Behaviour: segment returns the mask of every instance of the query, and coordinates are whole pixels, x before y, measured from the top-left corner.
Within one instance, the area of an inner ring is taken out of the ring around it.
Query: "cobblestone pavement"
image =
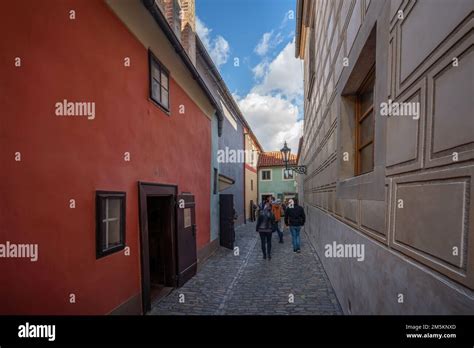
[[[236,229],[236,241],[235,246],[239,247],[239,255],[235,256],[232,250],[220,248],[206,261],[199,273],[182,287],[175,290],[162,300],[152,305],[151,315],[309,315],[335,315],[342,314],[338,301],[317,255],[311,246],[305,232],[301,232],[301,254],[294,253],[291,244],[291,237],[288,230],[284,231],[284,243],[279,245],[277,234],[273,233],[272,248],[272,257],[271,261],[262,259],[259,236],[255,231],[255,223],[249,223]]]

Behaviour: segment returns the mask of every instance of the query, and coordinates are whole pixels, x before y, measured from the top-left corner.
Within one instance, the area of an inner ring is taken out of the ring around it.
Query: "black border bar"
[[[462,345],[473,347],[474,339],[473,316],[0,316],[0,346],[4,348],[10,345],[28,345],[37,344],[46,345],[69,344],[112,344],[117,345],[172,344],[249,343],[264,344],[275,343],[296,345],[304,343],[313,344],[377,344],[440,345]],[[55,325],[55,341],[50,341],[46,338],[19,337],[19,327],[27,323],[31,325]],[[443,338],[424,337],[420,338],[409,338],[406,334],[449,334],[457,337]]]

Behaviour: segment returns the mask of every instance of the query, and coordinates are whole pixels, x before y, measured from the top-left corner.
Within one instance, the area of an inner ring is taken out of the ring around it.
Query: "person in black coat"
[[[289,227],[292,238],[293,248],[294,252],[300,253],[300,232],[301,228],[305,223],[305,213],[303,207],[299,206],[296,198],[290,201],[289,204],[285,211],[285,225]]]
[[[261,242],[261,246],[263,255],[263,259],[267,258],[271,261],[271,249],[272,247],[271,242],[274,224],[275,222],[274,214],[273,216],[270,203],[266,203],[264,209],[260,211],[257,221],[256,226],[256,232],[260,233]]]

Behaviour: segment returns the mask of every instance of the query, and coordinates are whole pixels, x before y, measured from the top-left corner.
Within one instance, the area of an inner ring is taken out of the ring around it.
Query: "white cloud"
[[[269,64],[267,60],[262,60],[261,62],[252,69],[253,75],[254,73],[254,78],[258,80],[265,76],[268,70]]]
[[[270,42],[271,37],[273,32],[268,32],[264,33],[260,41],[255,48],[255,51],[257,54],[262,56],[266,54],[269,48]]]
[[[294,20],[295,18],[294,10],[290,10],[286,12],[282,21],[280,24],[279,28],[281,29],[285,27],[288,23],[290,20]]]
[[[211,34],[212,29],[208,28],[196,15],[196,31],[202,42],[216,66],[218,67],[221,65],[226,63],[228,59],[230,51],[230,46],[228,42],[225,38],[218,34],[214,39]]]
[[[266,151],[274,151],[278,150],[282,147],[285,140],[286,140],[293,153],[297,152],[298,141],[301,134],[302,120],[298,120],[298,107],[280,95],[263,95],[256,93],[250,93],[246,96],[238,100],[239,107],[249,123],[253,131]]]
[[[266,73],[263,77],[261,83],[254,87],[252,91],[262,94],[273,93],[280,93],[290,99],[302,97],[303,93],[302,83],[303,79],[303,73],[302,62],[296,58],[294,54],[295,50],[295,44],[293,40],[286,45],[286,46],[268,66]],[[254,77],[258,78],[257,73],[261,73],[261,68],[257,68],[258,64],[254,69]]]
[[[210,55],[217,67],[227,62],[229,55],[230,47],[228,42],[221,36],[217,36],[213,43],[212,49],[210,51]]]
[[[302,133],[303,120],[299,119],[300,111],[303,107],[303,80],[301,62],[294,57],[295,44],[293,40],[287,44],[276,56],[271,62],[266,57],[252,69],[256,84],[245,97],[234,96],[240,108],[260,142],[266,151],[275,151],[280,149],[286,139],[293,153],[297,153],[298,141]]]
[[[277,46],[283,41],[283,37],[281,33],[280,32],[275,35],[273,31],[269,32],[264,33],[261,39],[257,45],[254,50],[258,55],[262,56],[266,55],[269,50],[276,47]]]
[[[210,46],[210,35],[211,29],[205,26],[205,25],[196,15],[196,31],[199,36],[201,40],[205,46],[206,47]]]

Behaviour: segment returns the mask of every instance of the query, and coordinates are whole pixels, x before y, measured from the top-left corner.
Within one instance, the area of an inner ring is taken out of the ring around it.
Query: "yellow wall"
[[[258,157],[259,153],[258,146],[254,142],[250,134],[246,133],[245,136],[245,149],[248,155],[252,150],[256,151],[252,161],[250,157],[251,156],[247,156],[246,163],[248,165],[255,169],[255,172],[245,167],[245,206],[246,218],[249,219],[251,210],[250,209],[250,202],[251,200],[258,205],[258,176],[256,171],[257,169]],[[253,191],[251,182],[253,179]]]

